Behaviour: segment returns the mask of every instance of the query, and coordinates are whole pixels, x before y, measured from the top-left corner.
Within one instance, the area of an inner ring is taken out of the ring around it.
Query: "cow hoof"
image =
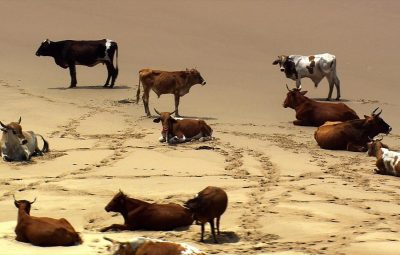
[[[77,86],[75,85],[70,85],[69,88],[75,88]]]
[[[339,101],[340,101],[340,97],[338,97],[334,100]]]
[[[103,87],[108,87],[108,84],[104,84]]]
[[[326,98],[326,101],[331,101],[331,98]]]

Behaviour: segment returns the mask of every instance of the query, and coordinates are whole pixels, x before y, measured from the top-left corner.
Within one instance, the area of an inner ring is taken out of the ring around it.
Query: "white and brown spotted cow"
[[[337,95],[336,100],[339,100],[341,96],[340,91],[340,81],[337,76],[336,65],[336,58],[333,54],[325,53],[324,54],[320,54],[308,56],[294,55],[281,55],[271,64],[275,65],[279,64],[281,71],[285,73],[286,77],[296,81],[296,86],[298,89],[301,88],[301,78],[307,77],[311,79],[317,87],[320,82],[325,76],[329,83],[329,91],[328,95],[327,100],[331,99],[334,85],[337,91]]]

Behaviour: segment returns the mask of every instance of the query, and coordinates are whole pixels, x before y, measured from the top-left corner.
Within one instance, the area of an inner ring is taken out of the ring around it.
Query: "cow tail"
[[[116,70],[116,74],[117,76],[119,71],[118,66],[118,46],[116,42],[115,44],[116,58],[116,64],[115,62],[116,66],[115,68]]]
[[[42,153],[48,152],[50,151],[49,147],[49,143],[45,140],[43,136],[39,134],[37,134],[38,137],[39,135],[42,139],[44,143],[43,147],[41,151],[42,151]]]
[[[140,73],[139,71],[139,76],[138,87],[136,95],[136,104],[138,104],[140,95],[140,88],[141,84]]]

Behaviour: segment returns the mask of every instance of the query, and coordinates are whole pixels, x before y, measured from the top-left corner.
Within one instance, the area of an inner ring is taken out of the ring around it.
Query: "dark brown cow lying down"
[[[16,237],[17,241],[30,243],[37,246],[70,246],[83,243],[79,235],[65,218],[56,219],[45,217],[38,217],[30,216],[31,205],[36,201],[36,199],[32,202],[25,200],[15,200],[14,196],[14,203],[18,210],[18,218],[17,225],[15,229]]]
[[[189,200],[185,203],[185,207],[189,208],[193,214],[194,220],[201,222],[201,242],[205,241],[204,240],[204,229],[205,223],[209,222],[211,227],[212,233],[215,243],[218,243],[215,232],[214,224],[214,220],[216,217],[216,225],[218,234],[220,234],[220,230],[219,228],[221,215],[225,212],[228,202],[228,198],[226,192],[220,188],[216,187],[209,186],[197,194],[195,198]]]
[[[360,119],[337,123],[329,123],[318,128],[314,133],[314,137],[320,147],[324,149],[337,150],[346,150],[360,152],[367,151],[367,144],[372,136],[373,138],[380,133],[388,134],[393,129],[380,117],[381,111],[377,114],[375,114],[378,108],[376,108],[369,117],[365,115],[365,119]]]
[[[103,228],[99,231],[118,230],[137,230],[141,229],[152,230],[157,230],[161,231],[172,230],[178,227],[191,225],[193,221],[192,216],[189,210],[177,204],[172,203],[168,204],[162,204],[150,203],[136,199],[130,198],[121,191],[119,191],[104,209],[108,212],[117,212],[121,213],[124,219],[124,224],[112,224],[111,226]]]
[[[317,127],[322,125],[328,121],[344,121],[356,119],[360,119],[359,118],[355,111],[350,108],[346,105],[342,103],[332,103],[318,102],[307,97],[305,95],[308,91],[301,91],[301,86],[299,89],[295,89],[289,90],[288,86],[286,85],[288,92],[285,100],[283,105],[285,109],[288,107],[294,109],[296,113],[296,119],[298,120],[293,121],[293,125],[308,126],[315,126]]]
[[[190,245],[183,243],[177,243],[164,241],[156,239],[145,238],[143,237],[135,238],[129,241],[125,242],[121,242],[105,237],[104,239],[111,241],[113,245],[109,249],[110,254],[115,255],[206,255],[196,248]]]

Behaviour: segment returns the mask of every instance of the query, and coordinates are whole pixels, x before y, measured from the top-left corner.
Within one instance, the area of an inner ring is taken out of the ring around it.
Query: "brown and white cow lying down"
[[[154,108],[155,112],[161,116],[153,120],[153,122],[158,123],[161,121],[162,127],[162,135],[159,139],[160,142],[165,142],[173,144],[177,143],[181,143],[193,140],[205,141],[213,139],[211,138],[213,130],[205,121],[196,119],[178,119],[171,116],[174,112],[159,112]]]
[[[17,241],[30,243],[37,246],[69,246],[81,244],[82,241],[79,235],[65,218],[56,219],[45,217],[38,217],[30,216],[31,205],[36,201],[36,199],[32,202],[25,200],[16,200],[14,196],[14,203],[18,210],[18,218],[17,225],[15,229],[16,237]]]
[[[320,82],[325,76],[329,83],[329,91],[328,95],[327,100],[330,100],[333,92],[333,87],[336,86],[337,94],[336,100],[339,100],[341,96],[340,93],[340,81],[337,76],[336,65],[336,58],[333,54],[325,53],[323,54],[318,54],[309,56],[293,55],[288,56],[284,55],[279,56],[272,64],[275,65],[279,64],[281,72],[284,72],[287,78],[291,79],[296,81],[296,87],[300,89],[301,82],[301,78],[307,77],[311,79],[317,87]]]
[[[190,245],[183,243],[177,243],[165,241],[157,239],[146,238],[142,237],[135,238],[131,240],[126,242],[122,242],[114,240],[110,238],[104,237],[105,240],[112,242],[112,246],[109,248],[108,252],[113,255],[207,255],[198,249]]]
[[[284,109],[288,107],[294,109],[296,113],[296,119],[298,120],[293,121],[293,125],[308,126],[314,126],[318,127],[322,125],[328,121],[344,121],[356,119],[360,119],[359,118],[355,111],[350,108],[346,105],[342,103],[330,103],[318,102],[307,97],[305,95],[308,91],[301,91],[301,86],[299,89],[295,88],[291,90],[286,86],[289,92],[288,92],[285,100],[283,104]]]
[[[367,152],[369,156],[375,156],[377,160],[376,159],[376,164],[377,168],[375,171],[376,173],[386,175],[391,175],[395,176],[400,177],[400,153],[390,150],[387,145],[386,145],[381,142],[382,138],[378,139],[375,139],[368,143],[368,152]]]
[[[136,98],[138,104],[140,93],[140,83],[142,83],[144,92],[142,97],[144,105],[145,111],[148,117],[151,117],[149,106],[149,93],[152,89],[157,95],[159,97],[163,94],[174,94],[175,100],[175,116],[179,116],[179,104],[180,98],[190,92],[191,87],[197,84],[205,85],[206,82],[201,75],[200,72],[195,69],[186,69],[186,71],[172,71],[174,72],[156,70],[150,69],[143,69],[139,71],[139,83]]]
[[[136,199],[130,198],[121,191],[119,191],[108,204],[104,209],[108,212],[117,212],[121,213],[124,219],[124,224],[113,224],[100,230],[102,232],[110,230],[137,230],[142,229],[163,231],[172,230],[176,228],[191,225],[193,222],[192,216],[189,210],[177,204],[172,203],[168,204],[162,204],[150,203]]]
[[[367,144],[370,140],[370,137],[374,137],[381,133],[387,134],[393,129],[380,117],[381,111],[376,115],[377,108],[372,112],[371,116],[364,115],[365,119],[359,119],[336,123],[328,123],[319,127],[314,133],[314,137],[320,147],[324,149],[337,150],[346,150],[360,152],[367,151]]]
[[[104,87],[113,88],[118,74],[118,47],[117,43],[109,39],[86,41],[67,40],[54,42],[47,39],[42,42],[36,53],[37,56],[48,56],[53,57],[57,65],[63,68],[69,68],[71,79],[70,88],[76,87],[77,83],[76,72],[76,65],[82,65],[92,67],[100,63],[105,64],[107,68],[108,74]],[[116,65],[113,64],[114,54],[116,54]]]
[[[201,226],[201,242],[204,242],[204,231],[205,223],[209,222],[211,227],[213,237],[215,243],[219,243],[216,237],[215,230],[214,220],[216,217],[216,225],[218,236],[220,233],[220,220],[221,216],[225,211],[227,207],[228,201],[228,197],[225,191],[220,188],[216,187],[209,186],[198,193],[195,198],[189,200],[185,203],[185,207],[189,208],[189,209],[193,214],[194,220],[200,222]]]
[[[4,161],[19,161],[30,160],[31,156],[40,155],[44,153],[49,151],[49,145],[47,141],[40,134],[36,134],[32,131],[22,131],[21,122],[21,116],[18,122],[12,122],[7,125],[5,125],[0,121],[2,136],[0,143],[1,149],[1,155]],[[44,145],[41,151],[38,147],[37,135],[43,139]]]

